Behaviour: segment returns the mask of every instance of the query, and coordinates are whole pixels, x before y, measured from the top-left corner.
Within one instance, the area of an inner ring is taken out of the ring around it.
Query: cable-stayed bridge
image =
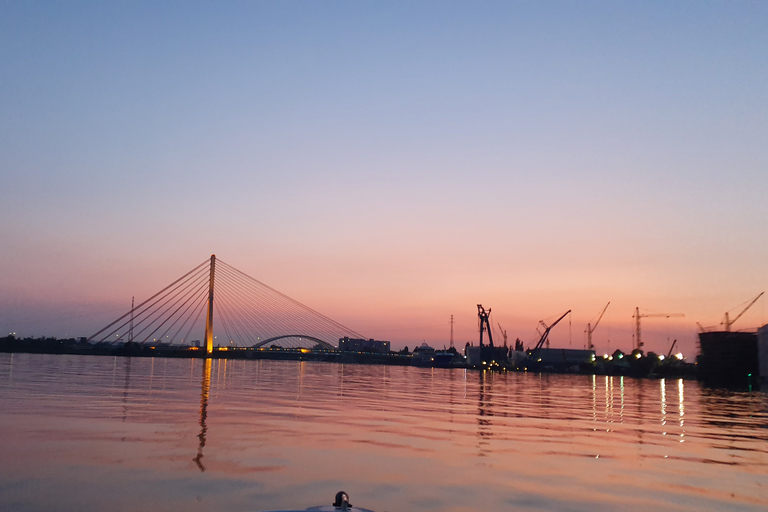
[[[283,348],[335,349],[341,337],[364,338],[364,336],[308,307],[237,269],[212,255],[210,259],[203,262],[140,304],[133,305],[129,311],[90,337],[88,341],[105,343],[174,344],[190,344],[193,340],[204,339],[206,353],[211,353],[214,345],[258,348],[275,346]]]

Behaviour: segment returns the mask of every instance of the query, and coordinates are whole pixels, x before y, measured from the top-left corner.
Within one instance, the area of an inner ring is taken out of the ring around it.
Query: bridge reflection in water
[[[206,422],[207,418],[207,410],[209,397],[211,376],[211,367],[212,361],[208,357],[202,360],[203,367],[201,388],[200,409],[200,415],[199,424],[201,429],[198,435],[199,441],[197,454],[194,460],[201,472],[206,471],[202,462],[203,454],[203,449],[205,446],[206,440],[207,426]]]

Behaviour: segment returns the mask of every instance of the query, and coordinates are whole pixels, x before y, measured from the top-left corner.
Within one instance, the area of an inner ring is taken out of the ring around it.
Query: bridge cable
[[[268,319],[274,316],[274,308],[270,308],[270,313],[266,315],[262,308],[264,301],[254,302],[254,299],[243,298],[243,288],[240,283],[236,283],[236,286],[234,294],[236,298],[235,302],[240,306],[245,305],[250,308],[260,310],[259,313],[264,319],[261,323],[263,328],[265,323],[268,329],[276,333],[287,330],[285,324],[275,324]],[[320,323],[315,323],[307,322],[306,319],[298,320],[294,319],[294,324],[298,326],[305,326],[301,330],[302,336],[307,332],[311,332],[319,328]],[[246,315],[238,315],[238,319],[243,323],[256,327],[257,332],[262,331],[258,334],[264,334],[264,339],[271,337],[266,335],[263,330],[257,327],[260,322],[256,322],[253,315]],[[227,284],[230,284],[232,276],[227,275]],[[275,300],[270,300],[266,303],[270,305],[275,304]]]
[[[343,332],[348,332],[356,336],[363,337],[362,335],[335,321],[299,302],[276,290],[224,262],[223,262],[226,267],[265,288],[277,295],[283,298],[290,303],[322,319],[338,328]]]
[[[128,312],[92,335],[87,339],[89,341],[125,318],[131,315],[131,312],[144,306],[144,305],[163,293],[168,289],[172,287],[185,278],[209,263],[208,261],[204,261],[183,276],[166,287]]]
[[[339,334],[345,334],[351,331],[347,327],[346,331],[337,332],[329,331],[328,326],[329,323],[327,318],[308,308],[301,309],[295,306],[300,303],[295,302],[287,304],[289,311],[294,311],[300,313],[298,321],[295,316],[292,323],[295,327],[294,330],[298,328],[297,332],[305,336],[312,332],[319,330],[323,332],[323,335],[335,340],[339,338]],[[249,294],[249,296],[255,295],[256,298],[263,298],[267,300],[258,300],[261,305],[265,303],[270,306],[272,313],[268,316],[274,316],[275,306],[285,306],[287,301],[274,294],[269,294],[256,288],[257,294]],[[237,290],[244,290],[242,277],[237,280]],[[250,282],[248,288],[254,290],[253,282]],[[251,299],[247,301],[253,305],[255,300]],[[255,309],[260,309],[259,305],[256,305]],[[264,316],[264,311],[260,311],[261,315]],[[280,330],[285,330],[285,324]],[[279,333],[279,329],[274,332]]]
[[[177,280],[174,284],[167,287],[165,292],[162,296],[159,292],[153,298],[160,296],[155,302],[141,309],[144,305],[152,299],[148,299],[138,306],[133,308],[133,317],[126,320],[119,326],[113,330],[99,341],[104,341],[116,333],[126,328],[133,320],[134,328],[139,326],[156,314],[157,310],[150,310],[160,302],[166,299],[174,293],[178,294],[180,289],[199,278],[200,272],[197,276],[188,277]],[[92,339],[97,335],[104,332],[109,326],[89,338]],[[127,334],[130,332],[124,332],[118,336],[118,340]],[[122,319],[131,314],[130,310],[126,315],[123,315]],[[109,325],[114,326],[120,319]],[[117,340],[111,340],[112,343]]]

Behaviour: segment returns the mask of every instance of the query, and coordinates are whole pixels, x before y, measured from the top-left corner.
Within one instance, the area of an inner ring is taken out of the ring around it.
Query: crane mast
[[[596,329],[604,314],[610,304],[610,300],[604,308],[600,314],[593,328],[590,323],[588,323],[586,333],[587,331],[588,343],[588,347],[587,345],[588,350],[593,350],[594,346],[592,342],[592,334]]]

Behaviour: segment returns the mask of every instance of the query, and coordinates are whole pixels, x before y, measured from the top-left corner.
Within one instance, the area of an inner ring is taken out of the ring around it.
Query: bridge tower
[[[208,306],[205,331],[206,357],[212,353],[213,349],[213,312],[214,290],[214,282],[216,257],[215,254],[210,257],[210,272],[209,287]]]

